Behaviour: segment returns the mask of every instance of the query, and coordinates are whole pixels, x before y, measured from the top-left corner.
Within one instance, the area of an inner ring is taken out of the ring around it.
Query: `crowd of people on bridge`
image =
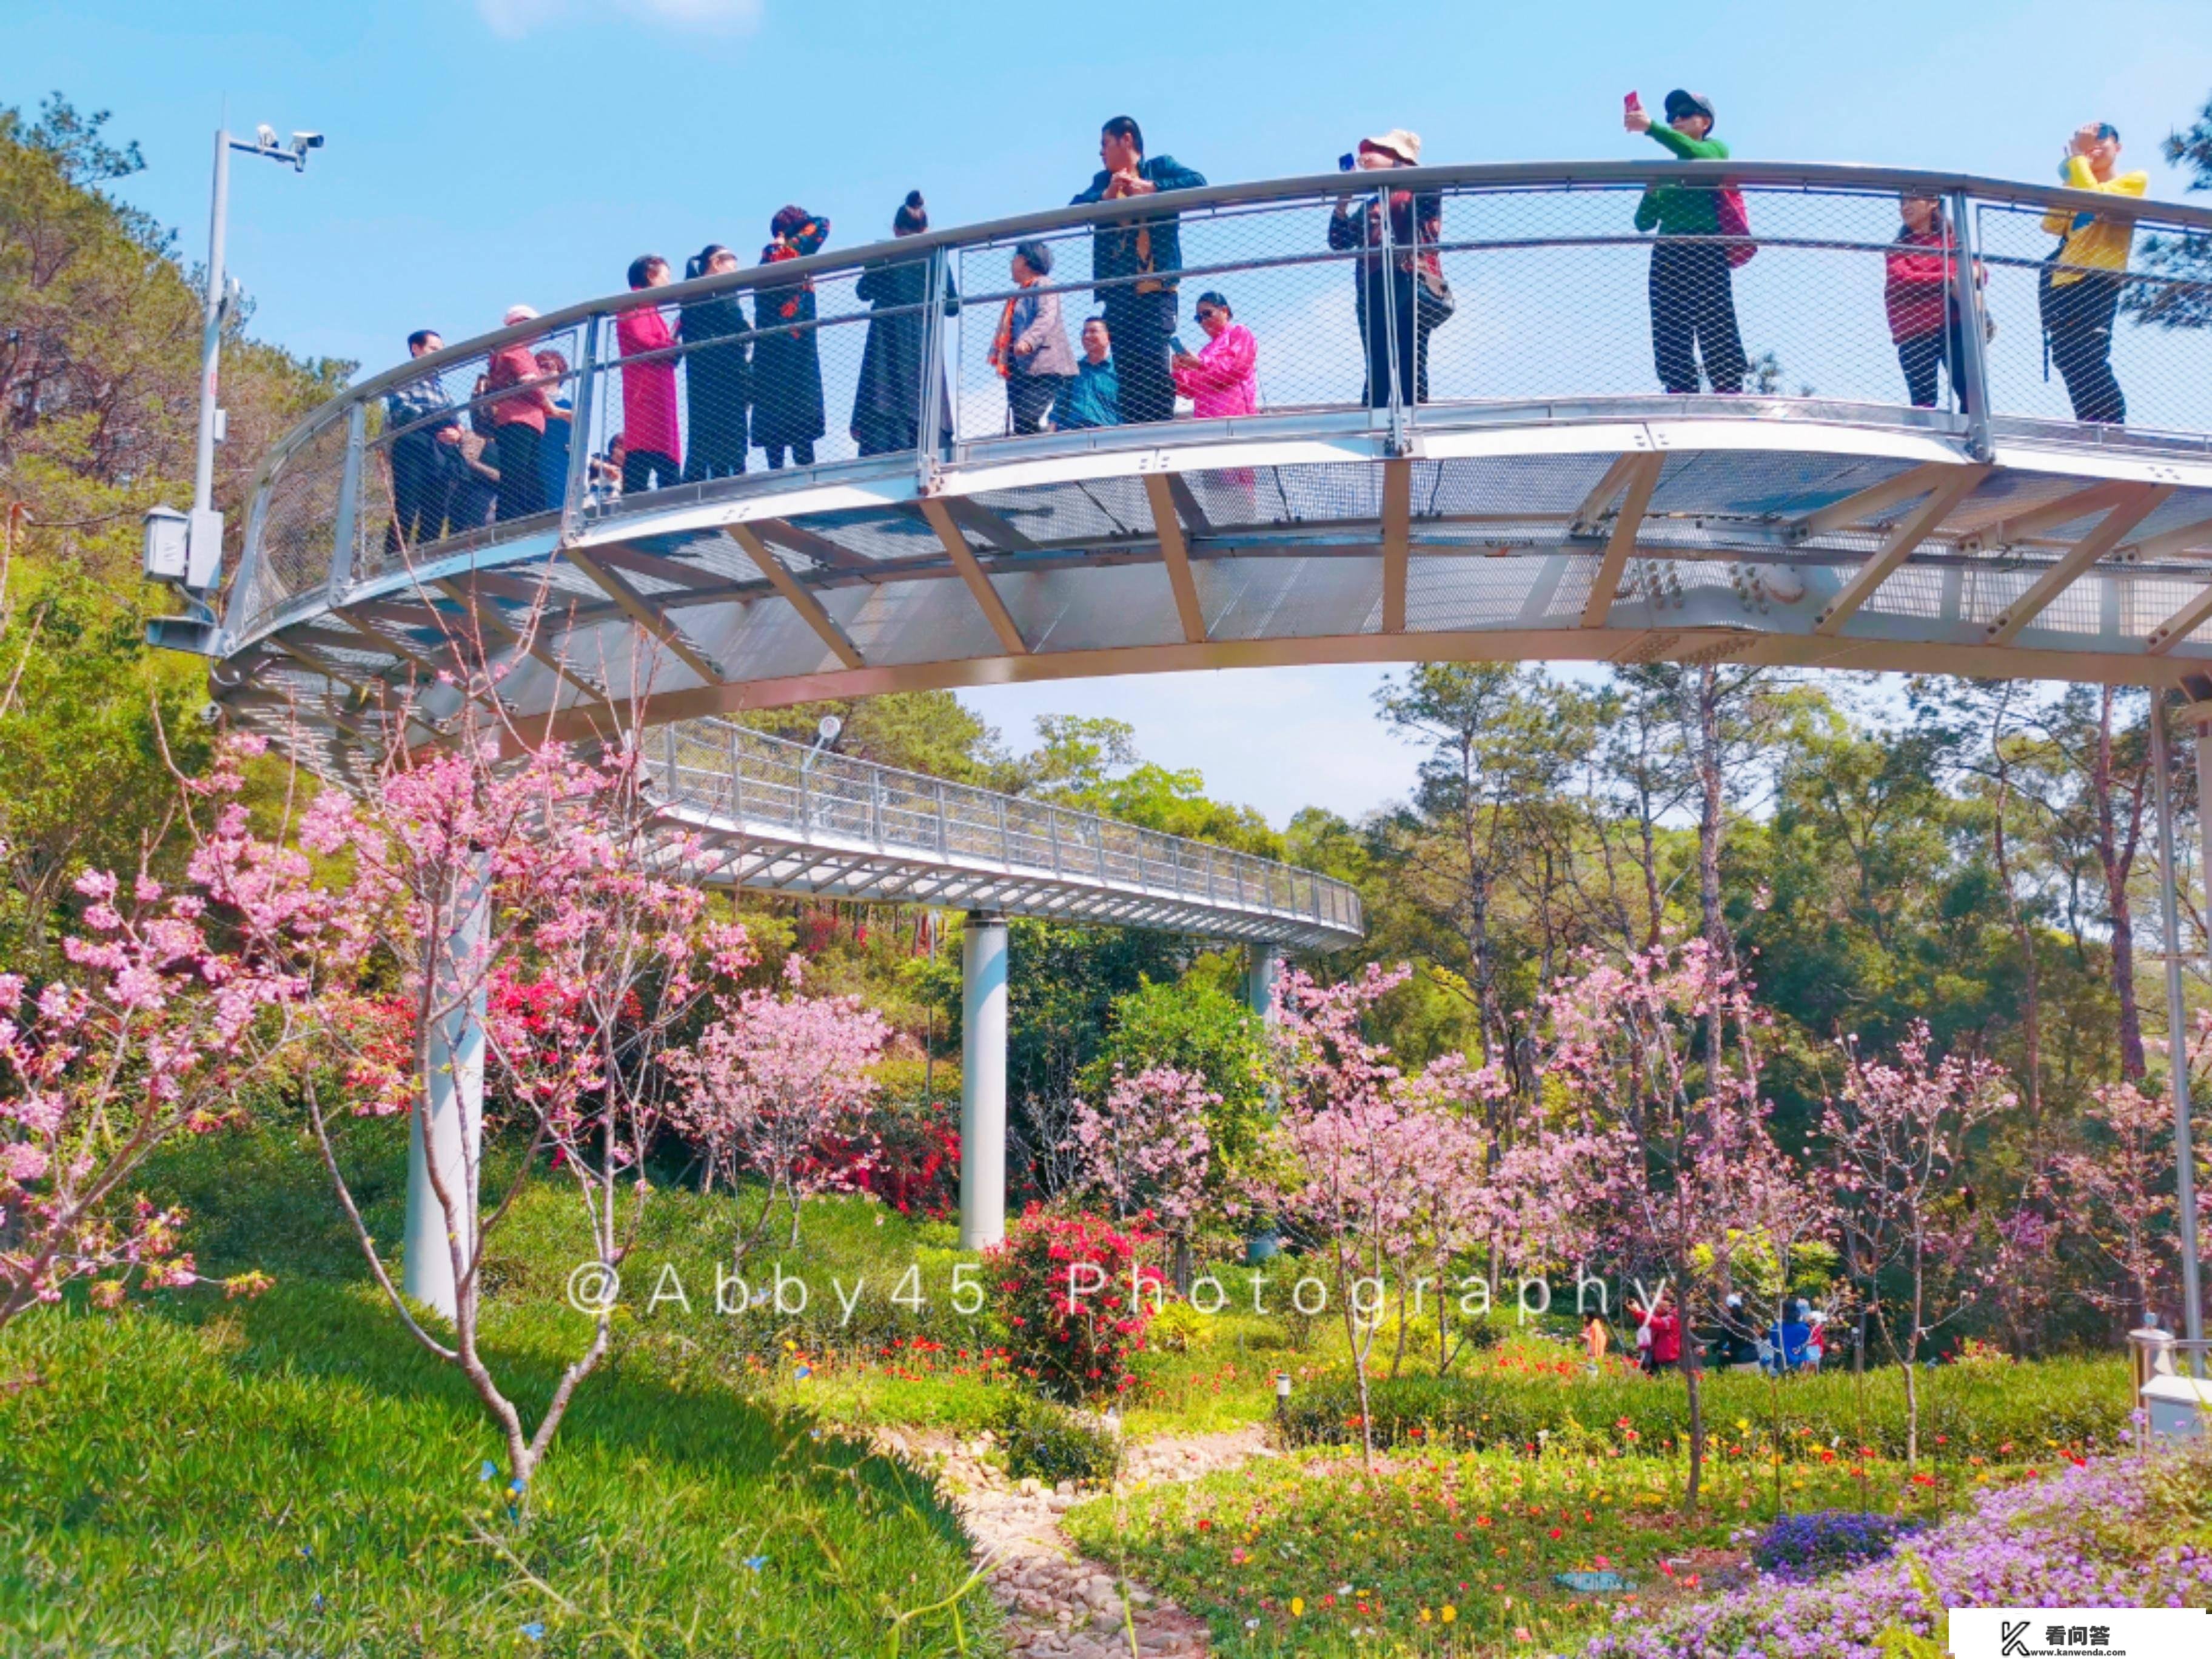
[[[384,399],[393,511],[389,542],[403,547],[558,507],[574,488],[600,498],[744,474],[755,450],[770,469],[813,466],[828,425],[814,276],[805,272],[665,306],[650,296],[673,280],[668,260],[648,253],[630,262],[627,284],[641,301],[616,317],[622,425],[602,454],[574,453],[571,366],[562,352],[520,336],[493,351],[468,400],[458,405],[436,374],[396,386]],[[987,359],[1004,386],[1005,431],[1021,435],[1172,420],[1182,398],[1195,418],[1232,417],[1257,410],[1259,342],[1219,288],[1199,295],[1191,314],[1206,338],[1194,352],[1176,333],[1185,270],[1177,210],[1134,206],[1092,222],[1089,289],[1097,303],[1072,343],[1054,245],[1033,237],[1014,246]],[[1654,372],[1667,393],[1741,394],[1750,372],[1736,312],[1735,274],[1758,250],[1741,192],[1726,184],[1659,182],[1644,190],[1632,222],[1652,237],[1647,291]],[[1327,247],[1350,257],[1367,405],[1428,402],[1431,337],[1459,308],[1443,264],[1443,193],[1377,183],[1373,191],[1340,197],[1327,221]],[[954,415],[942,360],[929,365],[928,310],[960,307],[948,266],[941,295],[930,295],[929,259],[888,258],[862,268],[852,292],[870,308],[848,430],[860,456],[916,452],[927,423],[938,453],[951,454]],[[2127,406],[2110,360],[2134,232],[2128,217],[2054,210],[2042,223],[2057,240],[2038,273],[2039,322],[2077,421],[2122,424]],[[1905,195],[1887,257],[1883,308],[1909,403],[1934,408],[1945,375],[1954,404],[1972,413],[1962,242],[1938,198]],[[1204,175],[1167,155],[1149,154],[1137,121],[1116,115],[1101,128],[1098,169],[1073,205],[1129,201],[1205,186]],[[1677,88],[1656,116],[1629,94],[1623,124],[1684,161],[1727,161],[1710,98]],[[2059,174],[2074,189],[2140,198],[2148,176],[2120,171],[2118,130],[2100,121],[2074,133]],[[769,268],[819,252],[831,234],[827,217],[790,204],[774,214],[758,264]],[[1401,128],[1363,139],[1339,166],[1364,173],[1419,167],[1420,137]],[[740,270],[730,248],[711,243],[685,262],[686,281]],[[928,212],[917,190],[893,214],[895,240],[927,232]],[[416,357],[443,349],[440,335],[423,329],[407,343]],[[510,330],[539,316],[521,304],[504,315]]]

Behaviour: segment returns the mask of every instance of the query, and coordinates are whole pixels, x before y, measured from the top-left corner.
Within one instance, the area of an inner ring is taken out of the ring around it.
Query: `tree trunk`
[[[1720,866],[1725,799],[1719,728],[1719,690],[1717,667],[1708,663],[1698,671],[1697,766],[1700,782],[1699,876],[1702,933],[1717,969],[1733,961],[1733,951],[1722,906]],[[1717,1066],[1723,1049],[1722,1017],[1717,999],[1707,1020],[1707,1065]]]
[[[1702,1374],[1694,1359],[1694,1345],[1686,1328],[1683,1331],[1680,1364],[1686,1380],[1689,1413],[1690,1435],[1690,1461],[1684,1504],[1685,1513],[1695,1513],[1699,1504],[1705,1447],[1705,1434],[1702,1414]]]
[[[1995,857],[2022,965],[2023,979],[2023,1038],[2027,1054],[2022,1073],[2028,1119],[2033,1126],[2041,1128],[2040,1059],[2040,975],[2033,932],[2019,903],[2011,871],[2003,816],[2009,794],[2008,781],[2000,786],[1993,837]]]
[[[2101,688],[2098,730],[2090,776],[2095,824],[2094,845],[2104,884],[2110,928],[2111,977],[2118,1008],[2118,1033],[2122,1074],[2128,1081],[2139,1082],[2148,1074],[2134,975],[2132,908],[2127,888],[2136,847],[2135,823],[2140,822],[2140,788],[2127,836],[2123,839],[2116,811],[2112,722],[2117,689],[2109,685]]]

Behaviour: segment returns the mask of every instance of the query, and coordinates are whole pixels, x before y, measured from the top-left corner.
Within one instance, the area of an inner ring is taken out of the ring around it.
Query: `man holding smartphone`
[[[1175,328],[1181,260],[1178,214],[1169,212],[1139,213],[1101,222],[1094,228],[1093,275],[1117,365],[1120,413],[1124,423],[1172,419],[1176,396],[1169,364],[1169,342]],[[1103,168],[1071,204],[1117,201],[1205,185],[1204,176],[1167,156],[1146,157],[1140,128],[1133,118],[1121,114],[1103,124],[1100,148]]]

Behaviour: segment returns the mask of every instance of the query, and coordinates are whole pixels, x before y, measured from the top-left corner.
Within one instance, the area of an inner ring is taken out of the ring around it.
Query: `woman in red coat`
[[[623,437],[627,447],[622,489],[627,495],[680,482],[680,452],[674,336],[659,305],[648,303],[622,313],[617,319],[617,344],[623,362]],[[650,253],[633,261],[627,274],[630,289],[641,292],[667,284],[670,276],[667,262]]]
[[[1900,199],[1902,227],[1887,257],[1885,301],[1889,326],[1913,406],[1929,408],[1936,406],[1938,365],[1948,365],[1953,391],[1962,412],[1971,407],[1963,370],[1963,332],[1955,283],[1958,246],[1937,199],[1907,195]]]

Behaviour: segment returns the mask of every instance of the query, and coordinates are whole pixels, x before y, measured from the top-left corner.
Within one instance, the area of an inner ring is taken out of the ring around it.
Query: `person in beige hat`
[[[1441,230],[1442,193],[1383,188],[1369,194],[1340,198],[1328,226],[1328,246],[1337,252],[1359,251],[1354,263],[1356,308],[1367,365],[1364,399],[1370,407],[1386,407],[1390,400],[1394,355],[1398,396],[1405,404],[1429,399],[1427,361],[1430,334],[1453,313],[1454,300],[1435,249]],[[1420,137],[1408,130],[1396,129],[1362,139],[1343,164],[1358,171],[1383,171],[1419,166]]]

